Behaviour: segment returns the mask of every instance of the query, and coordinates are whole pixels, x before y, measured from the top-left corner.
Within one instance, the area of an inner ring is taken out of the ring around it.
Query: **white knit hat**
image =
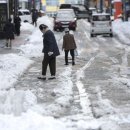
[[[65,28],[65,32],[69,32],[69,28]]]

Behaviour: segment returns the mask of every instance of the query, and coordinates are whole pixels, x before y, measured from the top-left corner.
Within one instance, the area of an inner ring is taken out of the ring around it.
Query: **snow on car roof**
[[[93,16],[97,15],[95,16],[104,15],[111,15],[108,13],[104,13],[106,12],[100,13],[95,12],[91,15]]]
[[[72,7],[76,7],[80,9],[78,10],[85,10],[85,7],[82,5],[75,4],[73,5],[72,6]]]
[[[57,11],[67,11],[72,10],[74,9],[60,9]]]
[[[27,9],[20,9],[17,11],[30,11]]]
[[[5,0],[1,0],[0,3],[7,3],[7,1]]]
[[[96,8],[94,7],[90,7],[89,10],[96,10]]]

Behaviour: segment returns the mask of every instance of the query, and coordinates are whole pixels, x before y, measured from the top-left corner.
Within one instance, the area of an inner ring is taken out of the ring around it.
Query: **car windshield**
[[[74,14],[69,12],[64,12],[66,13],[61,12],[57,14],[57,18],[70,18],[74,17]]]
[[[93,21],[109,21],[110,20],[110,16],[108,15],[96,15],[98,16],[93,16]]]

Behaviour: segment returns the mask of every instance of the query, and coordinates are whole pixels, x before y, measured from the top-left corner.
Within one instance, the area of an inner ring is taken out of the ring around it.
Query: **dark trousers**
[[[69,51],[70,51],[70,55],[72,56],[72,62],[74,62],[74,49],[69,50],[66,50],[65,51],[65,63],[68,64],[68,55]]]
[[[18,37],[20,34],[20,26],[16,25],[15,26],[15,31]]]
[[[37,20],[33,19],[32,22],[33,26],[34,24],[36,28],[37,24]]]
[[[56,57],[52,56],[48,56],[48,54],[44,54],[44,57],[42,63],[42,75],[46,75],[46,73],[48,65],[49,65],[51,76],[55,76],[56,72]]]

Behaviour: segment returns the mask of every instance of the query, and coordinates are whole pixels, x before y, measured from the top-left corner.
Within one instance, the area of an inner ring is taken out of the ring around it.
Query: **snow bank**
[[[0,113],[5,114],[12,114],[12,113],[17,116],[21,115],[22,112],[26,112],[29,109],[35,105],[36,105],[37,101],[37,98],[31,91],[27,90],[28,91],[18,90],[16,92],[16,90],[12,88],[13,89],[11,89],[8,91],[0,91]]]
[[[130,42],[129,38],[125,37],[128,35],[130,35],[130,21],[126,22],[124,22],[120,19],[116,19],[118,20],[113,21],[113,31],[117,36],[118,34],[118,38],[122,41],[124,41],[128,44],[130,44]]]
[[[17,49],[23,50],[21,51],[21,55],[23,55],[27,57],[37,57],[42,56],[43,40],[42,34],[43,35],[39,29],[40,28],[37,28],[32,27],[32,25],[28,23],[24,23],[23,26],[24,29],[33,30],[32,34],[28,37],[27,42],[28,40],[28,44],[22,45]],[[44,17],[40,17],[37,22],[38,26],[39,27],[40,24],[45,24],[50,28],[48,29],[53,29],[53,23],[52,19],[51,19],[47,16],[42,16]]]
[[[48,26],[49,28],[49,29],[53,30],[53,18],[49,18],[48,16],[44,16],[40,18],[37,20],[38,27],[40,24],[44,24]]]
[[[21,29],[20,27],[21,31],[31,31],[32,32],[33,31],[35,27],[31,24],[27,22],[21,22]]]
[[[16,82],[18,78],[25,70],[32,62],[32,61],[24,57],[16,55],[17,54],[7,54],[5,55],[0,55],[0,89],[6,89],[10,87],[12,87],[12,85]]]
[[[28,113],[23,113],[22,116],[18,117],[16,117],[12,115],[2,115],[1,113],[0,118],[0,129],[3,130],[70,130],[66,128],[64,123],[61,123],[63,122],[57,120],[52,117],[45,117],[34,112],[30,111],[26,112]]]

